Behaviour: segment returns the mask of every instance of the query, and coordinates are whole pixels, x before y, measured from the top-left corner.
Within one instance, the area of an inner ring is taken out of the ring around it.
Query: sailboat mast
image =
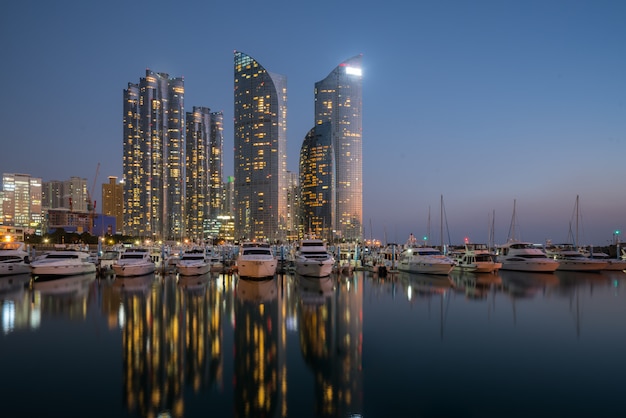
[[[443,195],[441,195],[440,200],[440,249],[443,253],[444,252],[444,248],[443,231]]]
[[[427,234],[426,239],[427,237],[427,242],[426,240],[425,244],[428,245],[428,241],[430,238],[431,230],[430,232],[431,224],[431,209],[429,205],[428,217]]]
[[[516,219],[516,199],[514,199],[513,211],[509,232],[509,240],[511,241],[515,241],[516,239],[515,225]]]
[[[579,214],[579,195],[577,195],[576,198],[576,207],[575,205],[576,211],[576,227],[575,244],[577,250],[579,247],[579,237],[578,233],[579,229],[578,230]]]

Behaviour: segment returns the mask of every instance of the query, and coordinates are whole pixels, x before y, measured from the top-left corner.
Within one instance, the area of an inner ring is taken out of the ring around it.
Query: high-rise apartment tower
[[[283,241],[286,237],[287,195],[286,121],[287,107],[287,81],[285,76],[270,73],[254,59],[244,53],[234,51],[234,111],[235,235],[236,239],[251,239],[275,241]]]
[[[123,94],[124,103],[123,126],[124,139],[123,154],[124,189],[124,234],[158,240],[175,240],[183,237],[185,227],[184,216],[185,194],[184,184],[185,174],[184,140],[185,136],[184,89],[184,78],[171,78],[165,73],[157,73],[147,69],[145,78],[141,78],[139,84],[129,83]]]
[[[361,240],[363,233],[363,221],[362,134],[362,55],[358,55],[341,63],[324,79],[315,84],[315,123],[316,127],[326,122],[330,122],[331,142],[334,154],[334,185],[335,197],[333,222],[336,233],[335,238],[350,240]]]

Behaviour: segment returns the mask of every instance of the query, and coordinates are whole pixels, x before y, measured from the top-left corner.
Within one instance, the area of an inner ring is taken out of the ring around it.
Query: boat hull
[[[332,260],[327,261],[303,260],[296,260],[295,265],[295,272],[301,276],[314,277],[324,277],[328,276],[332,273],[333,265],[334,264]]]
[[[401,271],[410,273],[425,274],[444,275],[448,275],[452,270],[454,266],[452,264],[436,263],[400,263],[397,268]]]
[[[596,272],[604,270],[608,266],[608,262],[597,260],[588,260],[584,261],[570,260],[558,260],[559,264],[557,271],[579,271]]]
[[[30,264],[23,262],[12,262],[10,263],[0,263],[0,276],[4,276],[15,275],[30,273],[31,269]]]
[[[189,265],[181,264],[179,263],[177,266],[177,270],[179,275],[186,276],[193,276],[202,275],[211,272],[211,264],[207,263],[187,264]]]
[[[276,258],[271,260],[239,260],[237,264],[237,272],[240,277],[255,278],[260,278],[271,277],[275,275],[277,268],[277,262]]]
[[[502,260],[500,270],[520,271],[527,272],[552,272],[556,271],[559,266],[559,262],[541,261],[530,262],[528,261],[510,261]]]
[[[604,270],[613,271],[619,271],[626,270],[626,261],[618,260],[609,260],[607,265],[604,269]]]
[[[155,272],[156,268],[155,263],[147,263],[143,264],[113,264],[113,270],[116,276],[125,277],[144,276]]]
[[[63,277],[92,273],[96,273],[96,267],[94,263],[85,263],[74,265],[67,265],[45,264],[39,265],[35,264],[31,264],[31,274],[40,278],[41,280],[46,279],[53,279]]]

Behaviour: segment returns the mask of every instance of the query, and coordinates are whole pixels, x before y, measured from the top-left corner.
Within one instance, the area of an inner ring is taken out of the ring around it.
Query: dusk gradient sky
[[[516,200],[517,238],[538,242],[567,242],[577,194],[580,198],[579,243],[607,246],[616,229],[626,231],[626,1],[617,0],[369,1],[333,0],[309,1],[178,1],[118,0],[102,2],[25,0],[6,3],[0,16],[1,74],[0,115],[1,133],[0,172],[26,173],[45,181],[84,177],[91,186],[99,162],[96,197],[109,176],[122,177],[122,92],[129,82],[138,83],[147,68],[185,79],[185,109],[200,105],[224,113],[224,176],[233,175],[233,50],[249,54],[268,70],[288,77],[288,168],[297,173],[299,149],[314,120],[314,83],[325,78],[341,61],[363,53],[364,237],[404,243],[410,232],[421,238],[430,230],[431,243],[440,244],[440,200],[443,195],[445,213],[444,242],[487,242],[493,213],[496,243],[506,242]]]

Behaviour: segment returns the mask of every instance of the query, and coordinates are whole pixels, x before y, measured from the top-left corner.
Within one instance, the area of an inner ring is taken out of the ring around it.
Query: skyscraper
[[[32,233],[36,233],[41,234],[43,218],[42,211],[42,179],[32,177],[27,174],[22,174],[4,173],[2,181],[3,198],[1,203],[2,205],[2,219],[0,219],[0,224],[21,227],[28,229]]]
[[[223,112],[212,112],[210,122],[209,149],[209,158],[208,162],[209,182],[210,189],[209,198],[209,217],[212,221],[222,214],[223,198],[223,116]]]
[[[363,234],[362,204],[363,200],[362,173],[362,55],[358,55],[340,63],[325,79],[315,83],[315,124],[319,125],[327,121],[331,122],[331,141],[334,152],[335,194],[334,222],[337,233],[336,238],[341,238],[349,240],[360,240]]]
[[[109,182],[102,185],[102,207],[101,214],[115,217],[115,230],[110,232],[113,233],[121,232],[123,223],[123,210],[124,206],[123,195],[123,185],[117,182],[117,177],[113,176],[108,177]]]
[[[235,209],[235,233],[237,239],[249,239],[284,240],[287,209],[287,185],[286,176],[287,168],[286,145],[287,81],[285,76],[270,73],[254,59],[244,53],[234,51],[234,131]]]
[[[185,118],[184,107],[184,80],[180,78],[171,78],[165,73],[157,73],[147,69],[145,78],[141,78],[139,84],[129,83],[123,94],[124,102],[123,126],[124,138],[123,169],[124,177],[124,234],[153,239],[180,239],[184,233],[184,204],[185,200],[184,179],[185,174],[184,141]]]
[[[334,218],[335,198],[334,194],[335,190],[334,171],[335,163],[334,152],[331,141],[331,123],[327,121],[313,127],[306,136],[301,148],[299,162],[301,222],[304,233],[313,234],[319,238],[328,239],[333,239],[332,231],[335,230]]]
[[[186,237],[200,243],[203,239],[204,221],[209,215],[209,194],[210,190],[209,181],[209,165],[210,153],[209,140],[211,125],[211,113],[209,108],[193,106],[193,112],[187,112],[187,124],[185,145],[186,149],[186,217],[187,222]]]

